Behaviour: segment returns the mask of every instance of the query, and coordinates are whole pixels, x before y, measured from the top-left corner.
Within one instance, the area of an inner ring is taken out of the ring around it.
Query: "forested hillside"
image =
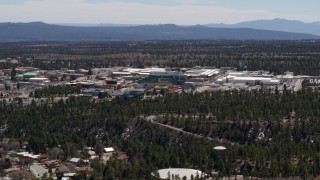
[[[173,167],[196,168],[209,174],[214,168],[220,171],[219,176],[229,176],[237,174],[241,174],[247,177],[278,178],[287,178],[297,176],[305,178],[316,178],[320,171],[320,92],[305,89],[298,92],[285,91],[281,93],[268,91],[241,91],[181,94],[167,94],[163,97],[146,100],[117,100],[98,102],[72,97],[65,101],[61,100],[57,103],[41,105],[32,104],[24,107],[14,106],[1,101],[0,115],[2,132],[0,136],[29,141],[28,149],[38,154],[61,144],[64,153],[63,160],[73,156],[77,150],[85,146],[92,146],[98,149],[104,146],[110,145],[118,147],[130,156],[128,163],[113,159],[105,165],[95,162],[91,164],[95,171],[94,177],[105,177],[109,179],[150,179],[151,172],[161,168]],[[221,159],[212,156],[212,148],[216,145],[224,145],[228,149]],[[180,128],[185,131],[197,134],[203,137],[189,135],[161,126],[158,123]],[[155,117],[153,121],[147,120],[150,116]]]

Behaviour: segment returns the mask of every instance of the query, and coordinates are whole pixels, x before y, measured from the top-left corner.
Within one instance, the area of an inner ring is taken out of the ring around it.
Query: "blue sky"
[[[310,22],[313,21],[320,21],[320,12],[318,9],[320,6],[320,0],[226,0],[0,0],[0,22],[19,22],[42,21],[50,23],[97,23],[142,24],[155,24],[164,23],[187,24],[224,23],[232,23],[260,19],[270,19],[279,18],[292,19]]]

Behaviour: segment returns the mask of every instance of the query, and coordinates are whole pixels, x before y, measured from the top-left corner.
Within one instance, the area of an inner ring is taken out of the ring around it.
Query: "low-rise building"
[[[51,81],[47,78],[39,77],[33,77],[35,78],[30,78],[29,81],[30,82],[34,84],[47,84]]]
[[[42,176],[46,173],[48,173],[48,169],[47,169],[43,166],[39,164],[34,164],[30,166],[30,170],[35,176],[39,178],[42,177],[44,177]]]

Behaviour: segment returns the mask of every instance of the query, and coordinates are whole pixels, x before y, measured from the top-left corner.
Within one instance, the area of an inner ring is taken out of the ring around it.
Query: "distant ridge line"
[[[7,42],[32,41],[132,41],[155,40],[295,40],[320,39],[320,36],[304,33],[296,33],[279,31],[265,30],[261,30],[250,28],[228,28],[208,27],[203,25],[187,26],[179,26],[174,24],[152,25],[123,26],[113,27],[106,26],[94,27],[82,27],[59,25],[48,24],[41,22],[32,22],[30,23],[0,23],[0,42]]]

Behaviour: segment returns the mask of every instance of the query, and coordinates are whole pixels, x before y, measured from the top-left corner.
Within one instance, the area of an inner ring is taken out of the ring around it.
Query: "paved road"
[[[175,131],[180,132],[186,135],[190,135],[196,138],[202,139],[203,138],[210,141],[217,141],[223,143],[221,142],[226,143],[234,143],[225,139],[213,138],[209,137],[205,137],[201,135],[196,134],[189,132],[185,131],[182,129],[172,126],[160,123],[154,121],[157,116],[153,115],[151,115],[145,118],[145,119],[150,122],[154,124],[156,124],[162,127],[164,127],[168,129],[174,130]]]

